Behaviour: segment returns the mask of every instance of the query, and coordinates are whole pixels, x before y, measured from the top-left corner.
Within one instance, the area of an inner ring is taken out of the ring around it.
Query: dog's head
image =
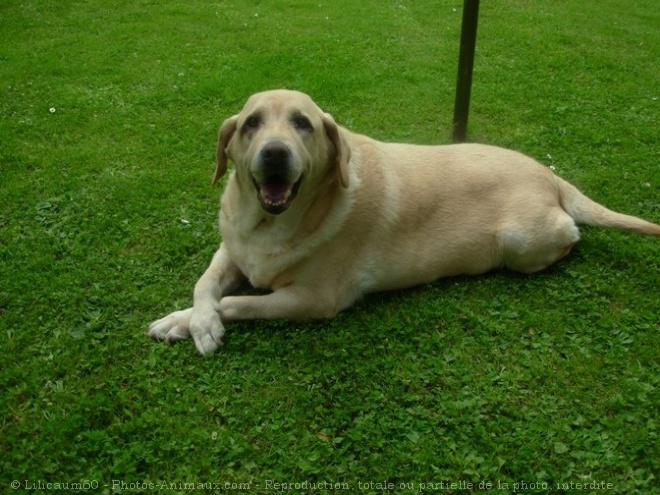
[[[319,184],[329,174],[333,174],[345,189],[349,184],[348,164],[350,157],[350,150],[342,131],[330,115],[325,113],[304,93],[286,90],[276,90],[256,94],[250,97],[239,114],[228,118],[220,128],[216,155],[217,166],[213,179],[213,185],[226,173],[228,159],[234,162],[238,179],[249,183],[254,190],[263,209],[268,213],[275,215],[285,212],[295,199],[298,191],[307,184]]]

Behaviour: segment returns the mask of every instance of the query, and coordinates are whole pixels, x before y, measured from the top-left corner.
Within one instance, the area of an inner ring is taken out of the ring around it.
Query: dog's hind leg
[[[561,209],[553,209],[548,216],[540,221],[536,219],[531,219],[526,223],[510,226],[500,235],[505,265],[513,270],[528,274],[534,273],[545,269],[569,254],[574,245],[579,241],[580,237],[579,231],[573,219]]]

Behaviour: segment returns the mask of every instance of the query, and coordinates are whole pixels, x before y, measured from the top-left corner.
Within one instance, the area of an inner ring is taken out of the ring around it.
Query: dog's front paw
[[[150,324],[148,334],[150,337],[165,341],[170,343],[190,337],[190,322],[193,308],[189,308],[181,311],[176,311]]]
[[[199,311],[193,311],[190,321],[190,333],[194,340],[197,350],[203,355],[209,354],[215,352],[222,343],[222,337],[225,331],[218,312],[211,308]]]

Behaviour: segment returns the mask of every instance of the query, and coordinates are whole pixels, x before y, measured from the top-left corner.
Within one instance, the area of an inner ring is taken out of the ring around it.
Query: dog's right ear
[[[238,115],[235,115],[225,120],[220,128],[218,138],[216,153],[216,169],[212,181],[212,185],[215,185],[220,178],[226,173],[228,161],[227,149],[231,140],[235,133],[237,127]]]

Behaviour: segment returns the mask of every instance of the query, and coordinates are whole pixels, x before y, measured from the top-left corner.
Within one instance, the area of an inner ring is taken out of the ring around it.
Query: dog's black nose
[[[268,166],[277,165],[284,165],[288,164],[290,152],[287,146],[282,141],[272,141],[264,146],[261,152],[263,163]]]

